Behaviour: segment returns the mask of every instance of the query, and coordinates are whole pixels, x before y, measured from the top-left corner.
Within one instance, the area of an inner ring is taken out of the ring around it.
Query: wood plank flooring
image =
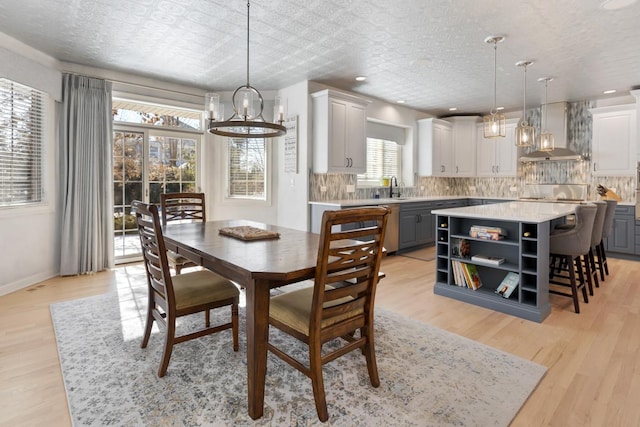
[[[611,274],[587,304],[581,304],[582,313],[575,315],[570,298],[551,296],[552,312],[542,325],[433,294],[434,262],[402,256],[389,256],[383,262],[383,271],[388,275],[378,286],[376,305],[447,330],[546,366],[548,372],[513,422],[512,426],[640,426],[640,356],[640,293],[637,279],[640,275],[640,262],[609,259]],[[70,422],[49,309],[50,303],[100,294],[115,289],[116,271],[108,271],[89,276],[53,279],[0,298],[0,426],[69,426]]]

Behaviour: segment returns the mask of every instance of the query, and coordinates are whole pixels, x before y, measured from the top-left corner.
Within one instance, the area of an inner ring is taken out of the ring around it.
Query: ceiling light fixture
[[[448,109],[450,110],[448,111],[457,111],[457,107],[452,107]]]
[[[526,119],[526,77],[527,67],[533,63],[533,61],[527,60],[516,62],[516,66],[523,67],[524,71],[523,88],[524,86],[523,95],[523,108],[522,119],[516,128],[515,139],[515,145],[518,147],[527,147],[532,146],[535,142],[535,128],[528,123]]]
[[[610,89],[612,90],[607,90],[603,91],[603,94],[611,94],[616,93],[616,90],[614,89]]]
[[[367,79],[366,76],[358,76],[354,78],[356,79],[354,80],[361,82],[366,80]]]
[[[399,104],[404,104],[407,102],[404,100],[397,100],[396,102]]]
[[[545,127],[547,124],[547,89],[548,83],[554,79],[551,77],[542,77],[537,80],[540,82],[544,82],[545,86],[544,104],[542,105],[541,124],[541,131],[539,143],[539,151],[553,151],[555,147],[555,139],[553,135],[550,131],[546,130]]]
[[[505,36],[490,36],[485,39],[485,43],[492,43],[494,46],[494,94],[493,107],[488,115],[485,115],[483,119],[484,137],[487,138],[491,138],[506,137],[506,117],[496,109],[497,74],[497,44],[501,42],[505,39]]]
[[[234,138],[267,138],[278,137],[286,134],[286,129],[283,125],[284,117],[284,107],[279,97],[275,97],[273,123],[265,121],[262,114],[264,109],[264,100],[259,91],[250,85],[249,72],[249,49],[250,21],[249,16],[250,2],[247,2],[247,60],[246,85],[238,87],[234,92],[232,98],[233,114],[228,120],[223,120],[224,112],[218,94],[208,92],[205,96],[205,110],[207,114],[207,129],[209,133]]]

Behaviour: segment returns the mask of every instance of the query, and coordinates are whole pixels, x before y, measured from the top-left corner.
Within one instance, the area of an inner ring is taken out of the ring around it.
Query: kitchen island
[[[541,323],[550,314],[549,291],[549,235],[555,223],[564,221],[565,217],[574,213],[576,204],[564,203],[515,202],[434,210],[436,241],[436,280],[433,293]],[[507,299],[495,291],[503,288],[501,284],[509,273],[518,277],[518,285]],[[476,270],[481,286],[474,290],[465,284],[464,269],[458,268],[465,265]],[[472,260],[479,255],[492,258],[488,261]],[[471,234],[472,227],[482,232]]]

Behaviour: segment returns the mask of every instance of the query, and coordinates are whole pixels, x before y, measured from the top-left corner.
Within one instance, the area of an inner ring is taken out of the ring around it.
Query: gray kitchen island
[[[541,322],[550,314],[551,308],[549,301],[549,234],[556,222],[564,222],[564,218],[574,213],[576,204],[519,201],[494,204],[434,210],[436,241],[436,277],[434,293],[537,322]],[[495,291],[503,288],[503,282],[509,273],[519,281],[514,291],[507,298]],[[475,290],[466,284],[464,272],[475,272],[481,286]]]

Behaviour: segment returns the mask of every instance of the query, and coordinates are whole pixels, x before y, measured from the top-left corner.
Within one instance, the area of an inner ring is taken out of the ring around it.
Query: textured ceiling
[[[493,34],[506,34],[506,40],[498,45],[497,103],[508,111],[522,108],[523,72],[515,63],[528,58],[536,62],[527,69],[529,106],[541,103],[545,87],[536,80],[543,76],[554,76],[548,90],[549,102],[600,98],[604,89],[615,89],[622,95],[640,83],[640,2],[621,10],[606,10],[600,7],[603,0],[272,0],[251,2],[251,84],[262,91],[279,89],[307,79],[392,102],[404,98],[407,106],[436,115],[447,115],[449,107],[458,107],[458,113],[486,113],[493,104],[493,47],[483,40]],[[246,2],[234,0],[1,0],[0,5],[0,31],[61,61],[130,73],[215,91],[233,90],[246,82]],[[369,77],[363,84],[353,81],[358,74]]]

